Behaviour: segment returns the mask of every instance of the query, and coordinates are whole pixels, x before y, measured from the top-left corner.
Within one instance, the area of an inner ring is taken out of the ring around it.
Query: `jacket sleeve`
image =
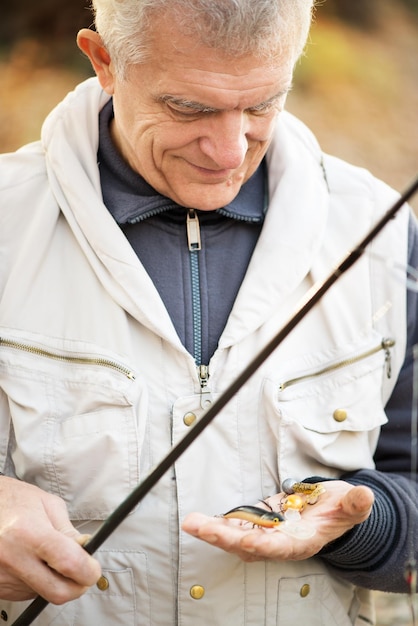
[[[324,548],[319,555],[342,577],[359,586],[393,592],[408,592],[407,573],[412,561],[418,559],[418,492],[416,476],[418,468],[411,467],[411,456],[416,464],[417,454],[412,455],[411,437],[416,427],[414,423],[418,390],[418,322],[417,317],[418,293],[410,288],[407,295],[408,329],[407,346],[405,360],[392,395],[386,407],[388,422],[382,429],[375,456],[376,470],[362,470],[340,477],[350,483],[369,486],[375,494],[375,503],[370,518]],[[416,219],[411,215],[409,230],[409,265],[414,268],[418,267],[418,229]]]

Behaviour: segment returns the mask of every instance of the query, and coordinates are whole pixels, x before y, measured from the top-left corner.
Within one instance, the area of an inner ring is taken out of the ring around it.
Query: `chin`
[[[221,200],[217,202],[202,202],[202,198],[199,198],[194,204],[188,203],[187,205],[183,204],[186,208],[191,208],[196,209],[202,211],[215,211],[229,204],[233,199],[233,198],[223,201]]]
[[[236,197],[240,190],[241,185],[232,185],[226,194],[225,192],[217,194],[212,193],[206,189],[200,189],[199,193],[180,199],[180,204],[187,208],[192,208],[203,211],[214,211],[227,205]]]

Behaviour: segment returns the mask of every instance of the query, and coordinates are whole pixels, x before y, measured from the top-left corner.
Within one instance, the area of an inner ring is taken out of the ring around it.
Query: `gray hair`
[[[173,18],[185,34],[194,34],[198,42],[232,55],[254,54],[263,58],[272,58],[283,50],[293,55],[294,63],[303,51],[308,36],[315,0],[92,0],[96,29],[100,35],[112,59],[117,73],[123,77],[126,65],[144,63],[148,59],[149,43],[148,36],[152,27],[152,17],[168,14],[168,20]]]

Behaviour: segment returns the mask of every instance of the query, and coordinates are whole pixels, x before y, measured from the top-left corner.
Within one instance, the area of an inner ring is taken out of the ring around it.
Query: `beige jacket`
[[[73,521],[84,532],[92,532],[187,431],[190,412],[199,417],[207,397],[217,398],[294,311],[311,286],[326,276],[346,252],[354,246],[395,198],[394,192],[363,171],[323,155],[305,127],[288,114],[282,114],[268,155],[270,199],[265,225],[226,327],[209,366],[209,387],[203,389],[193,359],[181,344],[158,293],[102,201],[96,157],[98,142],[98,112],[107,98],[94,78],[84,83],[51,113],[43,128],[42,140],[0,160],[0,469],[63,497]],[[250,504],[278,491],[281,479],[318,474],[337,477],[343,471],[373,467],[373,453],[381,426],[386,420],[384,406],[403,360],[405,339],[405,291],[401,283],[389,278],[385,258],[405,265],[408,212],[404,210],[374,242],[372,255],[365,255],[323,298],[97,553],[110,586],[103,592],[94,587],[81,599],[62,607],[48,606],[35,624],[61,626],[174,626],[291,626],[346,626],[360,623],[358,615],[372,616],[366,593],[330,575],[319,558],[302,562],[249,564],[180,532],[181,519],[192,510],[216,515],[240,504]],[[386,377],[387,354],[380,344],[387,336],[397,340],[390,352],[393,378]],[[26,605],[1,602],[12,622]],[[341,421],[336,409],[346,410],[346,419]]]

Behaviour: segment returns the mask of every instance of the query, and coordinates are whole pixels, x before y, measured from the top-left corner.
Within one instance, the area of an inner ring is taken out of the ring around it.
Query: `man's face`
[[[292,76],[292,55],[275,64],[249,56],[234,59],[205,46],[196,44],[194,39],[180,34],[168,24],[161,20],[155,28],[156,35],[152,42],[150,60],[144,64],[129,66],[124,80],[114,78],[113,87],[115,118],[111,131],[117,146],[131,167],[159,192],[183,206],[205,210],[214,210],[231,202],[242,186],[256,170],[266,152],[271,139],[275,118],[283,107]]]

